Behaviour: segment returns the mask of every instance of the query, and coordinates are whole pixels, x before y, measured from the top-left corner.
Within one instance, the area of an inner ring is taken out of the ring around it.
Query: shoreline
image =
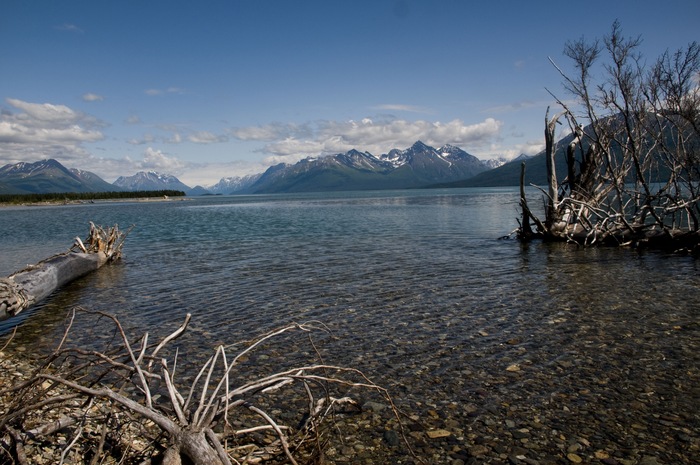
[[[89,205],[107,203],[133,203],[162,202],[189,201],[193,198],[184,196],[186,197],[149,197],[127,198],[101,199],[92,200],[88,201],[84,200],[62,200],[36,202],[8,203],[4,203],[0,202],[0,208],[40,207],[79,205]]]

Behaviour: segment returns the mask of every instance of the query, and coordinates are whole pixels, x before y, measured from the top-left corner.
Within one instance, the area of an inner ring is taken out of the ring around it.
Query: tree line
[[[0,194],[0,203],[18,204],[29,203],[54,202],[72,202],[79,201],[88,202],[96,200],[128,199],[141,198],[176,197],[187,195],[182,191],[170,190],[158,190],[154,191],[124,191],[102,192],[76,192],[54,193],[7,194]]]

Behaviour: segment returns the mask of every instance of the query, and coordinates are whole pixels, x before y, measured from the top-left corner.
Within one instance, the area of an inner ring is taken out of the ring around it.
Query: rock
[[[479,457],[484,456],[488,454],[490,450],[487,446],[481,445],[475,445],[471,447],[470,447],[468,451],[469,455],[473,457]]]
[[[387,405],[381,403],[371,401],[365,402],[362,407],[362,410],[367,411],[379,412],[387,408]]]
[[[570,462],[578,464],[583,462],[583,459],[578,455],[574,453],[568,453],[567,456],[567,458]]]
[[[443,429],[437,429],[439,430],[435,430],[427,431],[427,435],[432,439],[447,437],[451,435],[452,434],[448,431]]]
[[[396,447],[400,444],[400,440],[399,436],[397,432],[393,430],[386,430],[383,435],[384,439],[388,445],[392,447]]]

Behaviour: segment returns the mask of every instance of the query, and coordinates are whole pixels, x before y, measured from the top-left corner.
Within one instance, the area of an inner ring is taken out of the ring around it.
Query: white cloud
[[[80,168],[96,173],[108,182],[112,182],[120,176],[130,176],[140,171],[156,171],[160,173],[174,175],[182,182],[191,187],[198,185],[209,186],[214,184],[224,177],[261,173],[269,167],[260,162],[254,162],[239,160],[223,163],[197,163],[187,162],[153,147],[147,147],[138,158],[125,157],[118,159],[90,157],[80,161]]]
[[[87,93],[82,96],[83,100],[87,102],[101,101],[104,100],[104,97],[100,95],[92,93]]]
[[[543,141],[527,141],[521,144],[518,144],[505,148],[499,145],[495,145],[491,147],[490,152],[499,154],[506,159],[512,159],[522,154],[531,155],[536,155],[545,149]]]
[[[179,132],[174,132],[171,137],[166,140],[167,143],[176,144],[178,144],[182,142],[182,137]]]
[[[177,87],[172,86],[165,89],[152,88],[144,91],[145,94],[151,96],[155,96],[167,94],[183,94],[184,90]]]
[[[17,115],[18,120],[30,121],[30,124],[55,124],[70,125],[76,123],[84,116],[64,105],[56,105],[48,103],[41,104],[22,101],[21,100],[8,98],[6,102],[25,113]]]
[[[499,137],[502,123],[492,118],[487,118],[480,123],[467,124],[458,119],[445,123],[420,120],[414,121],[395,119],[376,121],[370,118],[365,118],[360,121],[324,121],[302,126],[303,131],[296,132],[292,126],[265,126],[246,128],[239,128],[231,132],[233,136],[243,140],[266,140],[270,142],[259,151],[269,155],[268,162],[280,161],[286,156],[288,161],[309,156],[326,155],[345,152],[351,149],[366,151],[379,155],[395,148],[407,148],[419,139],[428,145],[437,146],[448,144],[469,148],[470,150],[487,147]],[[284,138],[274,139],[274,136],[283,134]]]
[[[144,170],[151,170],[169,174],[173,173],[177,173],[186,166],[186,163],[174,157],[170,157],[168,156],[160,150],[153,149],[152,147],[148,147],[143,154],[143,161],[135,163],[135,166]]]
[[[278,123],[265,124],[267,125],[238,128],[234,128],[229,131],[232,137],[244,141],[275,141],[291,137],[308,137],[311,133],[311,128],[307,125],[302,125]]]
[[[55,157],[59,155],[65,158],[82,158],[89,156],[81,144],[102,140],[104,136],[98,128],[104,124],[93,117],[73,110],[67,106],[47,103],[40,104],[9,98],[5,101],[20,112],[5,110],[0,114],[0,159],[11,161],[34,161],[38,159]]]
[[[127,141],[129,144],[136,145],[140,145],[151,144],[155,142],[156,140],[155,136],[149,133],[143,135],[140,139],[132,138]]]
[[[250,175],[264,172],[269,165],[258,162],[252,162],[239,160],[224,163],[192,164],[188,165],[186,170],[177,178],[190,187],[198,186],[211,186],[217,183],[221,179],[225,177]]]
[[[202,144],[220,143],[228,140],[228,137],[221,135],[217,135],[211,132],[207,131],[198,131],[193,133],[188,136],[188,140],[191,142]]]

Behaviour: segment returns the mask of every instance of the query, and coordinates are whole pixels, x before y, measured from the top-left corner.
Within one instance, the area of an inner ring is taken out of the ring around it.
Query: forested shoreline
[[[159,190],[155,191],[124,191],[102,192],[81,192],[47,193],[15,194],[4,194],[0,195],[0,204],[19,204],[49,202],[73,202],[77,201],[88,202],[98,200],[132,199],[143,198],[181,197],[186,195],[183,191],[171,190]]]

